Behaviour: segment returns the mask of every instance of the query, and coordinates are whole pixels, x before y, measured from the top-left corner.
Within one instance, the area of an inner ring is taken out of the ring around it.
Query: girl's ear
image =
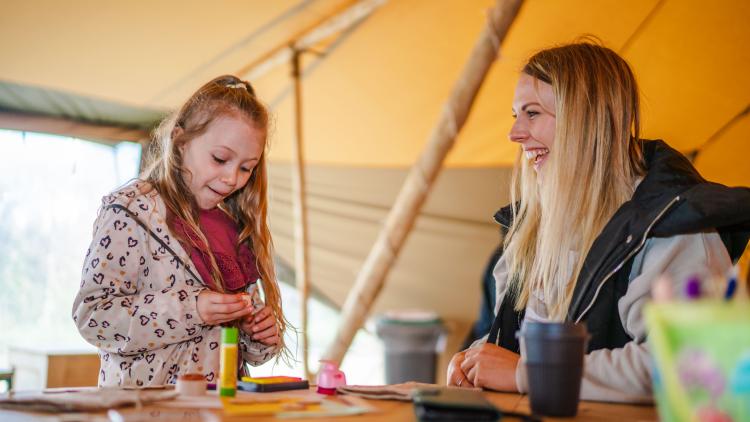
[[[179,125],[176,125],[173,129],[171,133],[171,139],[174,140],[175,138],[180,136],[184,131]],[[183,152],[183,150],[185,145],[184,143],[179,146],[181,152]]]

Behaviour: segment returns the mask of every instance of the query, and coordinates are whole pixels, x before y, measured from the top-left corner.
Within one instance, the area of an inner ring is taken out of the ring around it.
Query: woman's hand
[[[520,356],[499,346],[489,343],[485,343],[478,347],[466,350],[460,366],[467,378],[474,386],[499,391],[518,392],[515,376],[516,369]]]
[[[225,294],[216,292],[209,290],[204,290],[199,293],[197,300],[197,308],[199,315],[206,325],[216,325],[241,318],[253,312],[252,306],[246,294]]]
[[[279,331],[275,319],[272,314],[270,307],[265,306],[256,313],[246,316],[242,321],[240,328],[252,338],[250,339],[260,342],[265,345],[275,345],[279,343]]]
[[[473,388],[474,386],[464,373],[461,366],[469,349],[468,349],[455,354],[452,358],[448,366],[447,381],[447,385],[452,386],[456,386],[466,388]]]

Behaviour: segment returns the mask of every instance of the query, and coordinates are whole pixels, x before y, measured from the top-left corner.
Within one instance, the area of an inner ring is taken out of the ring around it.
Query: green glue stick
[[[238,365],[238,329],[235,327],[223,327],[221,331],[220,362],[219,395],[222,397],[233,397],[236,396]]]

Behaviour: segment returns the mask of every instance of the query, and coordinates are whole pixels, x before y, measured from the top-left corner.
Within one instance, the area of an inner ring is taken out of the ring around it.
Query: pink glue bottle
[[[321,367],[320,368],[317,377],[317,392],[322,394],[331,395],[336,394],[337,387],[346,385],[346,378],[344,373],[340,370],[335,362],[327,360],[320,360]]]

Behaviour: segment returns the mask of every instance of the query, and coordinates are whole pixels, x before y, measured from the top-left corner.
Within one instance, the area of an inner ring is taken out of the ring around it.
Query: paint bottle
[[[222,327],[221,333],[220,362],[219,395],[223,397],[233,397],[236,396],[238,365],[238,329],[235,327]]]
[[[726,288],[724,292],[724,299],[728,301],[733,298],[737,289],[738,282],[739,276],[739,269],[738,265],[734,265],[730,271],[727,281]]]
[[[697,276],[691,276],[686,282],[684,286],[684,297],[688,300],[695,300],[700,299],[703,293],[702,284],[701,279]]]
[[[321,394],[330,395],[334,395],[337,391],[337,387],[346,385],[346,378],[344,373],[338,367],[335,361],[328,360],[320,360],[321,366],[317,378],[317,392]]]

